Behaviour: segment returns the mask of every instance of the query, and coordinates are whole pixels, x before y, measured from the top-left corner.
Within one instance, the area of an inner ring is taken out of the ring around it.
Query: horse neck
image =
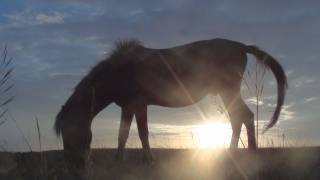
[[[111,96],[112,98],[112,96],[107,93],[103,93],[103,89],[99,88],[94,88],[97,86],[91,85],[93,86],[89,86],[85,89],[77,90],[77,88],[65,105],[67,109],[72,109],[73,112],[77,113],[81,113],[83,117],[87,117],[91,119],[97,115],[98,113],[112,102]]]
[[[110,94],[106,93],[104,93],[102,89],[97,88],[93,88],[92,87],[91,92],[90,109],[92,117],[93,117],[99,113],[102,110],[106,107],[112,102],[112,98]]]

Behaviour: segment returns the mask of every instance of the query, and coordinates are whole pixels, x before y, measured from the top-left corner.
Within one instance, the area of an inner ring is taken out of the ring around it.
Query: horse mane
[[[112,69],[119,65],[123,64],[127,59],[122,57],[126,56],[129,57],[131,56],[127,54],[135,53],[132,51],[134,50],[138,47],[143,47],[142,43],[138,40],[134,39],[127,39],[123,40],[120,40],[114,43],[114,47],[111,50],[107,55],[107,57],[103,60],[97,63],[90,71],[78,84],[75,88],[75,91],[85,89],[90,86],[91,86],[94,79],[99,73],[109,71],[111,71],[107,69]]]
[[[76,97],[76,100],[79,96],[83,96],[83,92],[88,91],[90,87],[94,87],[94,83],[97,77],[103,75],[107,74],[113,70],[117,67],[122,65],[128,62],[128,57],[132,57],[136,54],[134,50],[138,47],[143,47],[141,42],[137,40],[133,39],[127,39],[125,40],[120,40],[115,43],[114,46],[107,55],[105,59],[97,63],[89,72],[76,86],[73,93],[69,98],[66,103],[58,114],[55,122],[54,129],[57,135],[60,135],[63,125],[63,117],[65,112],[68,111],[68,106]]]
[[[130,51],[134,50],[136,47],[143,46],[141,42],[142,41],[140,41],[136,39],[127,39],[123,40],[120,40],[116,42],[115,42],[113,50],[112,49],[109,56],[110,58],[120,56],[124,54],[130,53]]]

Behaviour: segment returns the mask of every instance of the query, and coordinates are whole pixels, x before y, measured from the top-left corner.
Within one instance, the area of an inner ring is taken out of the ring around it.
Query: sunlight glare
[[[196,126],[193,131],[193,134],[196,139],[197,143],[198,148],[220,148],[228,146],[229,142],[231,138],[231,130],[230,125],[229,123],[219,122],[209,122],[211,123],[207,123]]]

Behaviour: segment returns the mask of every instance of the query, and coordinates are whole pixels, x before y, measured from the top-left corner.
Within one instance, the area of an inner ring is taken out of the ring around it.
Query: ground
[[[305,147],[301,148],[269,148],[259,149],[257,153],[252,153],[242,149],[232,152],[223,149],[217,150],[179,149],[153,149],[155,160],[153,164],[148,164],[142,161],[142,153],[140,149],[127,149],[124,161],[120,162],[114,159],[116,149],[94,149],[91,154],[90,179],[97,180],[104,180],[108,179],[113,180],[173,180],[177,179],[186,180],[238,179],[269,179],[320,179],[320,147]],[[62,151],[47,151],[45,152],[11,153],[3,152],[0,153],[0,180],[32,180],[43,179],[54,180],[63,179],[68,172],[63,159],[63,155]]]

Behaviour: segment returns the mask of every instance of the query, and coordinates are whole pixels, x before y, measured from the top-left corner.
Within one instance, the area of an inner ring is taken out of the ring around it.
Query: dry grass
[[[261,149],[255,154],[250,153],[243,149],[231,153],[225,150],[210,150],[164,149],[153,149],[156,159],[154,165],[149,165],[142,162],[142,154],[140,149],[129,149],[126,153],[126,158],[124,162],[118,162],[114,160],[115,149],[93,149],[91,159],[92,159],[90,179],[96,180],[109,179],[133,180],[137,179],[141,180],[154,179],[164,180],[177,179],[195,180],[202,179],[287,179],[320,179],[320,165],[319,167],[320,148],[316,147],[305,148],[265,148]],[[24,179],[28,180],[45,179],[51,180],[62,179],[66,179],[69,173],[63,160],[62,151],[48,151],[46,152],[40,152],[18,153],[0,153],[0,179],[13,180]],[[42,155],[47,161],[44,165],[41,159]],[[41,170],[46,166],[46,172]]]

